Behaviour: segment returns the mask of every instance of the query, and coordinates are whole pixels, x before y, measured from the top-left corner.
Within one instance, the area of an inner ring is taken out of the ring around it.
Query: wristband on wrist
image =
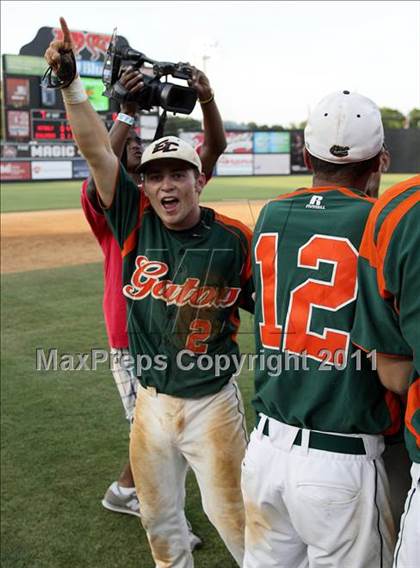
[[[64,88],[61,90],[65,103],[70,104],[78,104],[88,100],[88,97],[84,87],[79,76],[77,76],[68,87]]]
[[[134,117],[121,112],[120,112],[117,117],[117,120],[126,124],[130,126],[131,127],[133,126],[135,122],[135,118]]]
[[[203,105],[207,104],[213,101],[214,99],[214,94],[213,90],[211,90],[211,94],[209,98],[204,100],[199,99],[200,104]]]

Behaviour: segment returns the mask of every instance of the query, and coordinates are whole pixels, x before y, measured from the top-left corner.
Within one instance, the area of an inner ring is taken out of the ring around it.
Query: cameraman
[[[82,185],[81,202],[87,220],[95,237],[102,249],[104,257],[104,289],[103,308],[111,354],[112,372],[128,421],[132,422],[136,398],[138,380],[134,373],[124,363],[124,358],[127,360],[129,342],[127,332],[125,299],[122,293],[122,264],[120,248],[107,223],[98,200],[94,182],[90,178]],[[193,73],[189,85],[196,89],[203,113],[204,129],[204,141],[198,150],[207,180],[211,177],[216,161],[226,146],[226,142],[222,119],[212,95],[212,90],[208,79],[204,73],[193,67]],[[143,151],[143,142],[136,134],[133,127],[137,110],[136,102],[126,102],[121,105],[121,111],[109,134],[113,151],[123,164],[141,191],[139,168]],[[108,510],[140,516],[139,504],[136,494],[129,461],[124,467],[118,479],[109,486],[102,501],[103,506]],[[142,76],[139,70],[128,68],[121,74],[120,83],[131,92],[143,85]],[[193,533],[189,524],[189,537],[192,550],[201,544],[201,540]]]

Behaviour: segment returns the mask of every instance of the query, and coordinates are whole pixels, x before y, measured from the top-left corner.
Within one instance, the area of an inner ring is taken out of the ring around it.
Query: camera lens
[[[197,94],[195,90],[190,88],[168,83],[161,84],[160,95],[160,106],[161,106],[168,111],[177,112],[184,114],[190,114],[194,108],[197,98]]]

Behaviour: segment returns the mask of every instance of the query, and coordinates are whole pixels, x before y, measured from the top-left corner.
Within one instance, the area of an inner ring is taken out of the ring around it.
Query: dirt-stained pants
[[[130,461],[140,503],[141,519],[147,534],[156,568],[191,568],[194,564],[191,552],[184,509],[186,473],[189,465],[194,472],[200,489],[204,511],[219,533],[238,565],[242,567],[244,550],[244,510],[240,484],[241,464],[246,448],[246,432],[242,399],[236,383],[232,380],[216,394],[193,399],[184,399],[158,393],[152,388],[138,388],[135,416],[130,439]]]
[[[340,434],[340,438],[358,438],[363,441],[364,453],[344,453],[310,448],[312,433],[308,430],[287,425],[260,414],[260,422],[252,434],[242,468],[242,483],[246,513],[245,550],[244,568],[391,568],[393,550],[395,543],[395,530],[389,500],[388,482],[381,457],[384,447],[382,436]],[[301,430],[301,445],[295,445],[296,435]],[[268,432],[264,428],[268,423]]]

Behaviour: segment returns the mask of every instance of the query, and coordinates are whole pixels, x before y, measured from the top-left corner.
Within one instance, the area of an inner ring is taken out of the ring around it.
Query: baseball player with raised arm
[[[401,394],[407,393],[407,406],[405,418],[405,436],[406,446],[413,463],[411,470],[412,484],[407,496],[404,512],[401,519],[400,530],[394,556],[394,568],[413,568],[418,565],[420,554],[420,425],[420,296],[419,292],[420,270],[419,254],[420,246],[420,174],[387,190],[374,206],[368,220],[361,245],[358,266],[360,287],[352,336],[354,342],[366,350],[376,350],[379,377],[387,388]]]
[[[358,251],[365,223],[374,201],[364,193],[371,175],[379,169],[383,140],[383,129],[379,109],[369,98],[344,90],[325,97],[311,113],[305,131],[305,161],[314,174],[312,187],[299,189],[269,202],[260,213],[253,237],[253,271],[256,291],[255,324],[257,359],[254,406],[259,417],[243,462],[242,481],[246,513],[245,550],[244,567],[249,568],[299,568],[304,567],[357,568],[390,567],[394,542],[394,530],[388,495],[388,484],[381,456],[384,448],[383,433],[393,427],[393,406],[377,376],[371,360],[351,345],[350,337],[357,293],[357,265]]]
[[[129,345],[127,331],[125,299],[122,293],[122,261],[120,248],[109,227],[97,198],[96,189],[93,181],[90,177],[82,186],[81,201],[86,218],[104,254],[104,289],[103,308],[107,332],[111,351],[112,372],[127,418],[131,425],[134,413],[138,380],[129,365],[128,349]],[[211,177],[214,165],[226,146],[223,123],[215,101],[211,99],[212,90],[206,75],[193,67],[194,73],[189,84],[196,88],[203,113],[204,131],[204,140],[199,150],[204,172],[208,181]],[[109,134],[114,152],[120,159],[135,182],[140,185],[141,180],[138,171],[144,147],[142,141],[136,134],[133,128],[137,107],[135,101],[122,104],[121,111]],[[118,480],[113,482],[108,489],[102,501],[104,507],[112,511],[140,516],[140,509],[134,485],[130,463],[123,468]],[[139,70],[127,69],[120,78],[122,85],[134,88],[143,81]],[[192,549],[200,545],[202,541],[192,531],[189,524],[190,541]]]
[[[61,90],[74,136],[90,167],[106,218],[121,248],[123,260],[123,292],[128,302],[128,336],[139,382],[135,415],[130,438],[130,460],[142,514],[141,519],[147,534],[156,567],[190,568],[193,563],[184,511],[185,477],[188,464],[196,475],[205,511],[238,564],[243,560],[244,514],[240,483],[240,467],[246,444],[243,407],[239,391],[232,377],[235,370],[234,356],[239,355],[236,339],[239,323],[239,306],[253,310],[250,253],[251,233],[243,224],[199,205],[199,197],[205,181],[199,156],[189,144],[175,137],[165,137],[152,143],[143,153],[141,165],[147,202],[113,153],[105,127],[89,103],[80,79],[76,77]],[[65,21],[60,19],[64,40],[51,43],[44,56],[59,78],[62,60],[72,47],[70,34]]]

